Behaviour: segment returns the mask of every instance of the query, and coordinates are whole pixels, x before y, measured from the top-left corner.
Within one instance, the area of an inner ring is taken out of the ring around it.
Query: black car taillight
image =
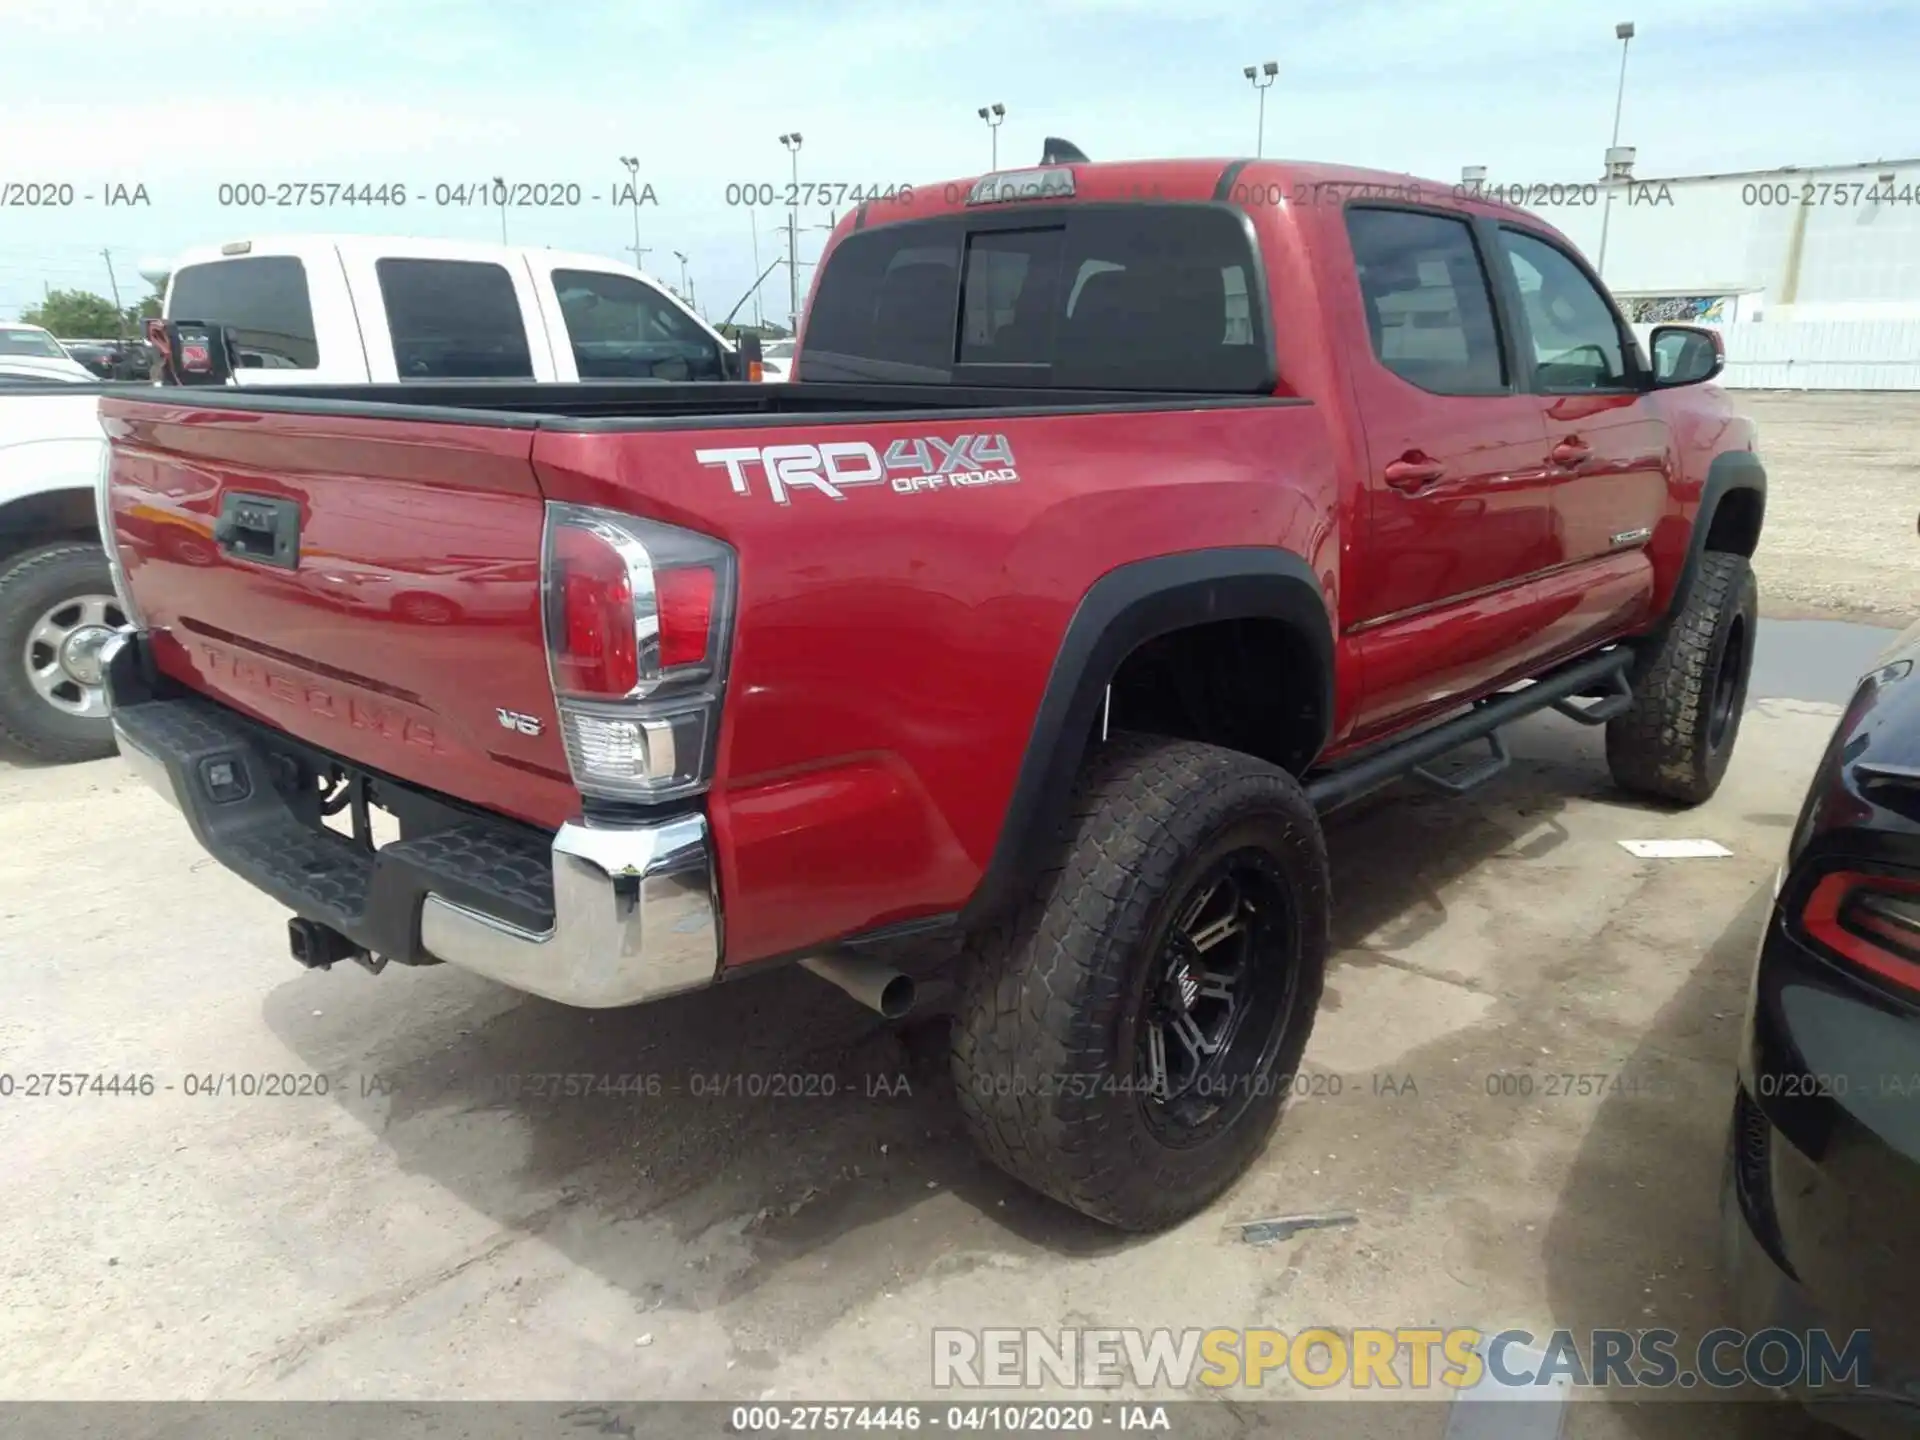
[[[582,797],[645,803],[696,794],[710,782],[731,631],[735,576],[734,553],[724,542],[696,532],[611,511],[548,503],[542,569],[544,623],[551,679],[570,769]]]
[[[1822,876],[1808,893],[1799,920],[1807,936],[1847,964],[1912,997],[1920,997],[1920,879],[1840,869]]]

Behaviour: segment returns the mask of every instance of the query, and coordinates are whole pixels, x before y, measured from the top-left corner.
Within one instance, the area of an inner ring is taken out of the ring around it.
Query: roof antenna
[[[1075,163],[1091,163],[1088,156],[1069,141],[1055,137],[1047,137],[1044,142],[1041,165],[1053,165]]]

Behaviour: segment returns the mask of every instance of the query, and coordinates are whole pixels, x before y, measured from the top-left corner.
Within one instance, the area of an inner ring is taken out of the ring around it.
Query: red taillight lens
[[[735,557],[731,547],[711,536],[622,513],[552,502],[548,503],[543,582],[550,669],[570,770],[583,797],[652,802],[698,793],[711,780],[734,597]]]
[[[1807,935],[1848,962],[1906,991],[1920,993],[1920,880],[1842,871],[1823,876],[1808,897],[1801,915]]]
[[[699,566],[657,572],[655,578],[659,625],[659,665],[664,669],[700,663],[706,658],[718,579],[714,568]]]
[[[552,580],[558,602],[552,656],[557,687],[568,693],[611,697],[629,694],[640,681],[632,579],[625,559],[614,546],[589,529],[560,526],[553,535]]]

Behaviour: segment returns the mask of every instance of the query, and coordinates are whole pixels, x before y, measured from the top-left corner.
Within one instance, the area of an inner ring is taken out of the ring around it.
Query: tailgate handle
[[[281,498],[229,492],[223,496],[220,514],[214,528],[214,539],[223,554],[281,568],[294,569],[298,567],[300,510],[297,502]]]

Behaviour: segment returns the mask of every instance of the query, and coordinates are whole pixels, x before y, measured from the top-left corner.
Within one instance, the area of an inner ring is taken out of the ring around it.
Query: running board
[[[1517,691],[1499,693],[1477,701],[1469,711],[1404,739],[1395,740],[1337,766],[1306,776],[1305,790],[1311,802],[1324,813],[1409,774],[1456,795],[1476,786],[1503,770],[1510,759],[1497,731],[1525,716],[1551,708],[1589,725],[1601,723],[1624,710],[1632,698],[1625,675],[1634,658],[1631,648],[1619,646],[1556,670]],[[1433,761],[1467,743],[1487,739],[1493,753],[1488,761],[1463,775],[1445,778],[1425,768]],[[1563,703],[1603,686],[1607,693],[1584,709]]]

